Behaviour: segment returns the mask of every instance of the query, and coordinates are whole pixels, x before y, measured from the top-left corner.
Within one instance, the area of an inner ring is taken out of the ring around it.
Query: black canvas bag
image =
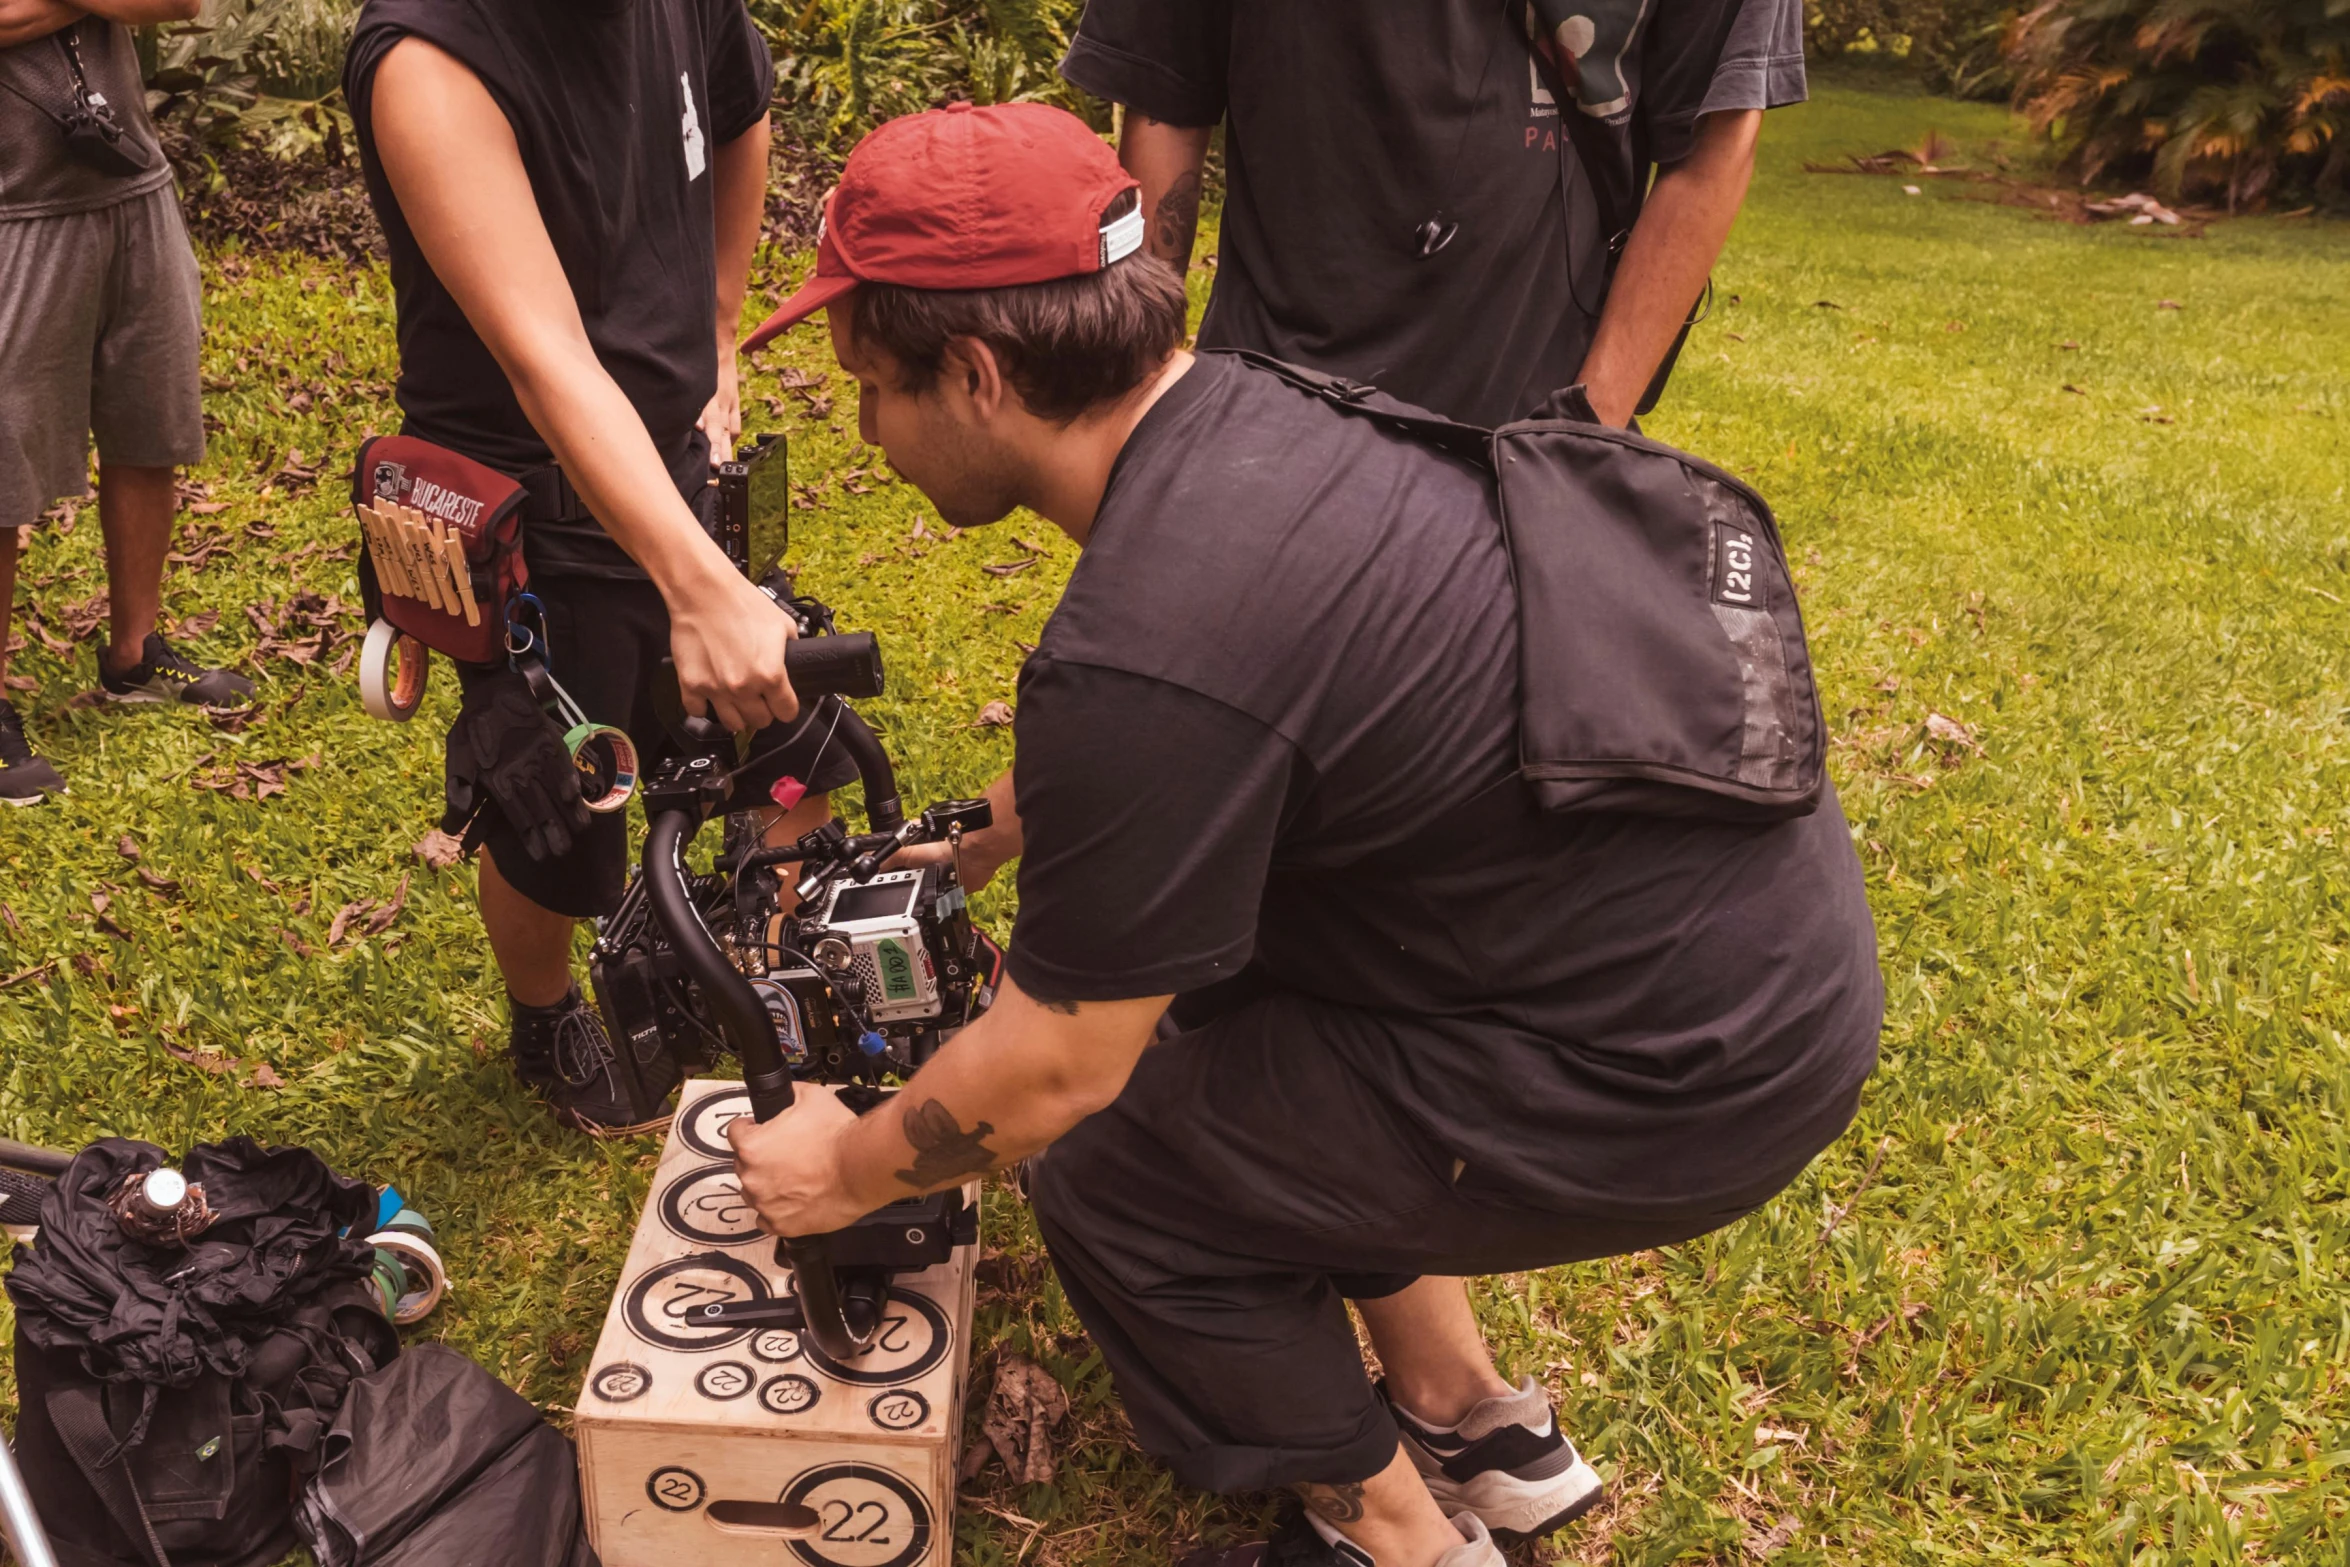
[[[1771,511],[1756,491],[1714,465],[1658,441],[1596,422],[1578,387],[1554,395],[1539,416],[1489,431],[1448,421],[1353,381],[1242,351],[1238,356],[1333,404],[1480,466],[1495,477],[1520,614],[1520,773],[1546,810],[1760,821],[1807,816],[1822,798],[1826,734],[1794,587]]]
[[[241,1137],[191,1150],[182,1169],[204,1188],[219,1218],[185,1251],[129,1242],[104,1204],[125,1178],[166,1162],[160,1147],[107,1138],[78,1154],[43,1200],[38,1243],[18,1250],[7,1288],[16,1308],[15,1363],[20,1398],[15,1452],[62,1567],[268,1567],[292,1550],[294,1491],[354,1380],[393,1359],[399,1346],[372,1277],[373,1249],[355,1237],[376,1209],[372,1189],[334,1174],[304,1149],[267,1149]]]

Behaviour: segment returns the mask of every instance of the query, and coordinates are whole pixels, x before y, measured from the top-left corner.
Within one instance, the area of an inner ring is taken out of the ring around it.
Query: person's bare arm
[[[1148,224],[1146,244],[1151,253],[1187,272],[1196,238],[1201,195],[1202,172],[1213,127],[1184,127],[1156,120],[1129,108],[1118,147],[1122,165],[1140,183],[1142,208]]]
[[[200,13],[200,0],[87,0],[75,5],[61,0],[0,0],[0,49],[53,34],[90,14],[133,26],[192,20]]]
[[[898,1198],[952,1186],[1041,1149],[1118,1097],[1171,997],[1077,1004],[1036,1002],[1007,979],[991,1009],[942,1048],[886,1106],[861,1119],[854,1116],[826,1089],[802,1084],[792,1110],[763,1125],[741,1118],[729,1127],[742,1187],[768,1233],[785,1236],[829,1233]]]
[[[763,220],[770,135],[770,121],[764,115],[751,129],[716,150],[712,171],[716,227],[716,270],[717,304],[715,327],[718,362],[718,386],[699,423],[710,440],[712,465],[731,460],[742,428],[736,349],[749,269]]]
[[[702,529],[676,488],[639,414],[597,359],[542,218],[511,127],[481,81],[457,59],[411,36],[396,44],[378,68],[373,91],[373,137],[386,175],[425,257],[508,377],[520,403],[597,519],[658,586],[672,615],[672,651],[690,711],[708,705],[731,730],[755,729],[798,712],[783,662],[791,630],[787,617],[740,575]]]
[[[1626,424],[1703,289],[1743,201],[1753,169],[1761,110],[1712,113],[1699,121],[1691,155],[1659,172],[1629,237],[1580,376],[1596,413],[1610,425]]]

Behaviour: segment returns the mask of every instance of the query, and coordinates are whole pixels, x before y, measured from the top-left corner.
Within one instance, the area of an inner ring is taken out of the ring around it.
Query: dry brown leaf
[[[135,863],[141,859],[141,850],[133,837],[126,833],[119,837],[116,847],[119,855],[126,860]]]
[[[4,977],[0,977],[0,992],[19,985],[46,976],[57,967],[55,959]]]
[[[1935,739],[1973,749],[1979,749],[1974,733],[1970,727],[1945,715],[1929,712],[1925,726],[1928,734]]]
[[[368,918],[363,933],[370,936],[380,935],[392,925],[404,908],[409,882],[409,874],[404,871],[391,901]]]
[[[139,880],[155,892],[168,896],[176,896],[181,890],[181,885],[177,880],[160,874],[141,866],[136,871]]]
[[[986,1446],[974,1445],[964,1456],[961,1474],[965,1480],[976,1474],[992,1449],[1016,1483],[1049,1484],[1056,1473],[1052,1431],[1068,1416],[1068,1396],[1055,1379],[1031,1358],[1009,1354],[999,1363],[982,1428]]]
[[[429,869],[437,871],[449,869],[460,863],[463,857],[460,839],[435,827],[413,846],[414,852]]]
[[[292,951],[302,958],[308,959],[315,955],[313,949],[295,932],[281,927],[278,933]]]
[[[199,1051],[166,1039],[164,1049],[172,1057],[214,1075],[231,1074],[240,1069],[243,1062],[211,1051]]]
[[[18,691],[34,691],[39,689],[40,683],[36,677],[17,674],[10,674],[4,678],[7,689]]]
[[[11,906],[0,900],[0,921],[4,921],[13,934],[22,939],[25,934],[21,921]]]
[[[1011,704],[1000,699],[988,703],[982,708],[972,727],[1001,727],[1013,725],[1016,715]]]
[[[360,919],[374,909],[374,903],[369,900],[358,900],[342,906],[331,923],[325,943],[330,949],[340,944],[353,922]]]
[[[1038,557],[1030,556],[1016,562],[983,564],[981,569],[984,573],[998,577],[1009,577],[1033,568],[1037,563]]]
[[[260,1063],[255,1066],[251,1077],[248,1081],[248,1086],[269,1090],[280,1090],[286,1086],[284,1079],[267,1063]]]

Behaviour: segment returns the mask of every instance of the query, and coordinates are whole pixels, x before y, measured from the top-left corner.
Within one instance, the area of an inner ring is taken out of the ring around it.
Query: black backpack
[[[1754,489],[1710,463],[1657,441],[1597,422],[1580,387],[1556,392],[1537,417],[1489,430],[1450,421],[1351,380],[1242,351],[1236,356],[1330,403],[1479,467],[1495,479],[1519,615],[1521,776],[1544,808],[1561,814],[1614,813],[1764,822],[1809,815],[1824,796],[1826,733],[1792,579],[1770,509]]]
[[[369,1187],[338,1177],[304,1149],[264,1149],[243,1138],[191,1151],[184,1168],[220,1217],[190,1248],[157,1249],[126,1240],[104,1202],[126,1178],[165,1163],[161,1148],[110,1138],[79,1154],[44,1202],[37,1246],[18,1249],[8,1288],[16,1307],[15,1363],[20,1401],[15,1455],[62,1567],[269,1567],[294,1549],[293,1498],[353,1379],[391,1361],[399,1344],[372,1276],[373,1249],[359,1239],[376,1201]]]

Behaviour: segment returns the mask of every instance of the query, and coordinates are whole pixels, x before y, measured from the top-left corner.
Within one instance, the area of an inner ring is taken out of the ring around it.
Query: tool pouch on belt
[[[1494,474],[1520,616],[1520,773],[1546,810],[1764,821],[1808,815],[1820,801],[1824,778],[1825,733],[1794,586],[1770,510],[1756,491],[1710,463],[1660,442],[1598,423],[1578,387],[1555,394],[1539,416],[1490,431],[1447,421],[1358,383],[1244,352],[1239,356],[1338,406],[1447,451]]]
[[[445,448],[407,435],[371,439],[361,448],[353,476],[353,500],[363,536],[360,579],[365,610],[426,646],[467,664],[501,663],[506,655],[504,606],[529,583],[520,545],[525,489],[513,479]]]

